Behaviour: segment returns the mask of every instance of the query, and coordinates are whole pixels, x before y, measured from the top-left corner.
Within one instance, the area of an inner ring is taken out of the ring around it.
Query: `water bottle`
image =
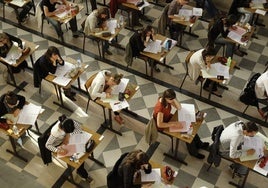
[[[168,52],[169,48],[169,44],[168,39],[165,44],[165,48]]]
[[[190,125],[190,127],[188,131],[187,132],[188,135],[192,135],[193,133],[193,125]]]
[[[14,124],[12,129],[14,134],[17,135],[19,135],[19,131],[16,125]]]
[[[121,15],[119,18],[119,23],[121,28],[124,24],[124,17]]]
[[[77,67],[80,68],[81,66],[81,61],[78,57],[77,62]]]
[[[228,57],[227,62],[227,66],[230,67],[232,61],[231,57]]]

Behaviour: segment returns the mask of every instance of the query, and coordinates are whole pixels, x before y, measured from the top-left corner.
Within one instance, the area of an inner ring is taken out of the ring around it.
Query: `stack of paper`
[[[256,152],[252,155],[247,155],[245,154],[240,157],[240,160],[243,161],[255,160],[261,158],[264,154],[263,152],[264,144],[263,140],[259,137],[258,136],[252,137],[245,136],[244,139],[244,144],[242,146],[242,150],[245,151],[250,149],[254,149],[255,151]]]
[[[14,64],[16,64],[16,60],[18,60],[21,56],[22,55],[21,51],[18,47],[17,45],[13,44],[8,53],[6,57],[4,58],[3,58],[5,62],[6,62],[11,65]]]
[[[156,168],[151,170],[153,171],[149,174],[145,174],[145,173],[142,169],[141,172],[141,182],[154,182],[158,183],[161,182],[161,170],[160,168]]]
[[[34,125],[36,121],[38,116],[41,112],[42,109],[41,106],[38,106],[32,103],[30,103],[28,104],[23,106],[23,108],[20,113],[19,116],[18,120],[17,121],[18,124],[23,124]]]
[[[217,76],[224,76],[224,79],[229,79],[230,75],[229,77],[229,67],[221,64],[222,63],[213,63],[215,64],[211,64],[211,66],[209,70],[205,69],[203,69],[201,70],[203,78],[217,78]]]
[[[161,45],[162,41],[160,40],[156,40],[154,41],[150,41],[147,46],[144,50],[144,52],[148,52],[156,54],[159,52],[161,52]]]
[[[57,66],[57,69],[55,73],[56,78],[53,79],[53,81],[54,83],[59,85],[62,86],[67,86],[70,82],[73,79],[69,78],[69,72],[76,67],[72,64],[68,62],[65,62],[64,66]]]

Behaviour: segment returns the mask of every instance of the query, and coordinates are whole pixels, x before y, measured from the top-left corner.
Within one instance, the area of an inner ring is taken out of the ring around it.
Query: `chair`
[[[83,39],[83,54],[85,50],[85,42],[86,38],[88,38],[92,40],[92,41],[96,41],[97,43],[99,54],[101,54],[100,43],[101,41],[95,37],[90,35],[86,35],[83,31],[84,38]]]
[[[169,8],[169,4],[167,4],[164,8],[162,14],[156,19],[152,25],[155,29],[156,28],[157,33],[158,33],[165,36],[166,34],[166,30],[168,26],[167,25],[168,17],[167,13]]]
[[[92,100],[91,96],[89,92],[90,91],[88,91],[91,86],[91,85],[97,74],[96,72],[95,74],[94,74],[85,82],[84,86],[86,90],[86,92],[88,96],[88,100],[87,104],[86,111],[87,112],[90,100]]]
[[[188,66],[190,62],[190,59],[195,52],[196,51],[190,51],[190,52],[187,56],[185,60],[186,72],[186,73],[180,86],[180,91],[184,83],[187,76],[189,76],[189,66]],[[202,96],[203,81],[204,80],[200,80],[201,84],[200,89],[200,96]]]
[[[216,167],[220,166],[221,158],[219,150],[220,142],[220,138],[221,134],[224,129],[224,127],[223,125],[219,125],[219,126],[214,127],[211,137],[213,141],[209,148],[209,154],[207,160],[208,163],[210,164],[207,170],[208,172],[209,170],[214,163],[215,168]]]

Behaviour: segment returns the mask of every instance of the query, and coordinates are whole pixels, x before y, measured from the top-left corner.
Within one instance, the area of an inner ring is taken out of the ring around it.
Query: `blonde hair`
[[[0,33],[0,40],[8,39],[7,40],[7,45],[9,49],[12,45],[11,40],[10,42],[9,36],[5,33]]]

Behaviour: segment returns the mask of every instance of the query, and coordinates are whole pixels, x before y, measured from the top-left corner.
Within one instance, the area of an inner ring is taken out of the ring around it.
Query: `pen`
[[[113,104],[116,105],[120,104],[120,102],[116,102],[116,103]]]

